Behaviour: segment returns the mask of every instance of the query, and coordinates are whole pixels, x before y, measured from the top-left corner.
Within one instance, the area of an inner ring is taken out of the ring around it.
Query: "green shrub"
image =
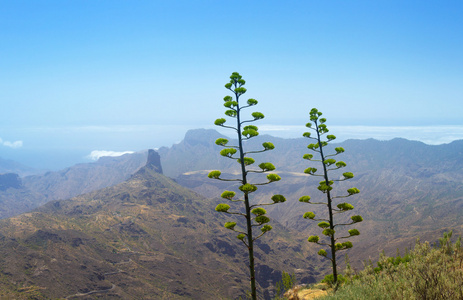
[[[296,282],[295,274],[290,275],[290,274],[283,271],[281,281],[277,282],[275,288],[275,295],[274,300],[286,299],[283,296],[284,293],[289,290],[295,286]]]
[[[324,279],[321,280],[321,283],[325,283],[332,287],[334,283],[334,278],[333,274],[329,274],[325,276]],[[339,274],[337,280],[337,284],[342,284],[346,282],[347,280],[347,278],[341,274]]]
[[[454,243],[450,242],[451,233],[444,233],[444,238],[439,240],[439,247],[433,247],[427,242],[423,243],[417,242],[414,249],[402,256],[388,257],[381,253],[377,268],[373,268],[372,264],[366,265],[365,269],[354,276],[350,273],[345,276],[349,279],[337,290],[336,294],[327,296],[321,299],[448,299],[463,299],[463,252],[460,247],[461,237]]]

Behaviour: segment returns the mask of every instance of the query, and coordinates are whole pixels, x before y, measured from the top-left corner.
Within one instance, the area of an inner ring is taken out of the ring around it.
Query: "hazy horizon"
[[[3,149],[3,154],[0,158],[12,160],[33,168],[45,170],[59,170],[80,163],[87,163],[92,162],[103,156],[118,156],[128,153],[143,151],[149,149],[157,149],[161,147],[170,147],[182,141],[187,131],[202,128],[192,128],[184,131],[178,130],[178,135],[171,135],[170,139],[146,140],[144,144],[139,144],[129,149],[121,150],[111,150],[104,148],[94,149],[82,147],[72,147],[68,149],[57,149],[49,150],[44,148],[40,149]],[[343,126],[335,125],[329,127],[331,133],[337,136],[336,142],[342,142],[349,139],[358,139],[362,140],[372,138],[377,140],[386,141],[396,138],[404,138],[408,140],[422,142],[429,145],[436,145],[447,144],[457,140],[463,140],[463,126],[449,126],[437,128],[433,127],[393,127]],[[270,135],[274,137],[285,138],[289,139],[296,138],[302,138],[302,133],[306,131],[304,126],[284,126],[262,125],[259,130],[261,134]],[[213,126],[204,129],[213,129],[224,135],[234,138],[231,132]],[[435,132],[445,132],[447,134],[439,138],[435,138]],[[118,147],[108,147],[114,149]]]

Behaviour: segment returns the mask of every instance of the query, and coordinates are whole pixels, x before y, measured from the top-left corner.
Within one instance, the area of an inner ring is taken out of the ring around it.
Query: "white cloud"
[[[125,154],[130,154],[135,152],[133,151],[126,151],[120,152],[114,151],[98,150],[94,150],[87,156],[85,157],[87,158],[95,161],[102,157],[107,156],[114,157],[121,156]]]
[[[1,145],[12,148],[14,149],[19,148],[23,146],[23,141],[17,141],[13,142],[7,141],[3,141],[0,137],[0,145]]]
[[[337,141],[340,142],[347,139],[361,139],[374,138],[380,140],[389,140],[397,137],[421,141],[427,144],[438,144],[449,143],[455,140],[463,139],[463,125],[456,125],[416,126],[354,126],[328,125],[330,132],[338,137]],[[261,125],[259,127],[262,133],[287,138],[301,137],[303,132],[308,130],[304,126],[292,125]]]
[[[347,138],[355,138],[360,139],[373,138],[381,140],[389,140],[398,137],[410,140],[415,140],[434,145],[440,144],[449,143],[455,140],[463,139],[463,126],[459,125],[454,125],[444,126],[385,126],[384,127],[378,126],[332,126],[330,131],[338,132],[339,136],[343,135]]]

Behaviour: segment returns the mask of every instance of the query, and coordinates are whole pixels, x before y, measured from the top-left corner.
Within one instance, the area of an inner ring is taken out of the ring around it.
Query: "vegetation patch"
[[[428,242],[417,241],[414,249],[408,252],[404,256],[388,257],[382,253],[376,267],[369,263],[364,270],[358,273],[354,273],[348,264],[344,277],[346,281],[336,292],[321,299],[443,299],[463,299],[463,251],[460,237],[453,243],[451,242],[452,232],[450,231],[441,238],[438,243],[433,245]]]

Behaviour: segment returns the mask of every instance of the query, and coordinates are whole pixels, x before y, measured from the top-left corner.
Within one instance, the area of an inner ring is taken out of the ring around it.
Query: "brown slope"
[[[182,187],[156,171],[157,165],[150,162],[129,180],[118,185],[65,201],[53,201],[35,212],[0,221],[0,270],[1,274],[0,289],[12,293],[20,287],[27,289],[16,293],[15,297],[23,297],[29,293],[39,294],[46,298],[56,298],[91,293],[87,297],[103,296],[108,299],[156,299],[168,297],[175,299],[228,299],[244,295],[247,287],[246,251],[236,238],[223,228],[224,218],[213,210],[216,204]],[[256,252],[258,278],[261,294],[270,299],[272,284],[281,278],[281,271],[292,272],[297,268],[306,282],[314,281],[318,273],[312,264],[320,264],[315,254],[289,232],[274,224],[276,229],[261,241]]]

